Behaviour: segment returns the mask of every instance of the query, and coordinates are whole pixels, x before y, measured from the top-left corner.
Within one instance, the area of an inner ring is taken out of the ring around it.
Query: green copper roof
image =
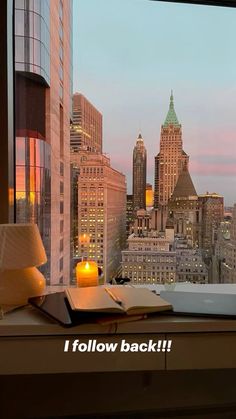
[[[171,125],[180,126],[180,124],[177,117],[174,107],[173,91],[171,91],[170,102],[168,113],[164,123],[164,127],[165,126]]]

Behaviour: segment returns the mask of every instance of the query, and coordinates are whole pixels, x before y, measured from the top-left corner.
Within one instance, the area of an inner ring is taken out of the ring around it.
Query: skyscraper
[[[133,150],[133,208],[135,212],[139,209],[146,209],[146,173],[147,155],[146,150],[142,136],[140,133],[137,139],[136,144]]]
[[[127,194],[126,201],[126,233],[127,239],[130,234],[130,228],[132,224],[133,220],[133,197],[131,194]]]
[[[173,93],[171,92],[169,109],[164,123],[161,128],[160,145],[160,151],[155,158],[155,180],[154,203],[154,207],[157,208],[163,205],[167,205],[168,201],[172,194],[180,173],[184,166],[188,167],[189,156],[183,151],[182,134],[182,127],[178,120],[174,107]]]
[[[234,204],[231,221],[225,221],[220,223],[220,227],[218,229],[217,240],[215,246],[215,254],[213,257],[213,263],[214,269],[212,277],[212,282],[231,283],[236,283],[236,204]]]
[[[69,142],[70,134],[71,84],[71,66],[72,60],[71,53],[72,31],[71,4],[70,0],[50,1],[46,0],[34,2],[15,0],[15,54],[16,118],[16,222],[36,222],[39,227],[47,254],[48,262],[42,269],[49,284],[68,283],[69,279],[70,255],[70,187],[70,166],[69,162],[70,148]]]
[[[72,108],[73,116],[71,127],[70,139],[72,152],[77,152],[80,150],[86,150],[91,152],[95,152],[102,153],[102,114],[96,109],[94,105],[90,103],[86,97],[79,93],[75,93],[73,96],[73,104]]]
[[[85,235],[89,237],[89,243],[78,240],[78,252],[77,256],[84,257],[96,261],[103,270],[106,280],[115,275],[120,264],[121,256],[121,250],[125,247],[126,237],[126,181],[124,175],[111,167],[110,160],[107,156],[98,153],[84,152],[80,151],[79,153],[72,153],[71,158],[73,165],[79,167],[78,188],[78,233],[79,237]]]
[[[224,218],[224,197],[216,193],[211,193],[207,192],[207,194],[199,195],[198,199],[202,206],[202,247],[206,252],[206,256],[211,256],[213,251],[213,247],[216,240],[217,231],[220,225]]]

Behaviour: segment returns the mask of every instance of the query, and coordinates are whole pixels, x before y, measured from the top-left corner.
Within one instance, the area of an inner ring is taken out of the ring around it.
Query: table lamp
[[[45,278],[36,267],[45,263],[47,259],[41,237],[38,228],[36,224],[0,224],[0,305],[22,305],[27,304],[28,298],[42,294],[45,288]]]

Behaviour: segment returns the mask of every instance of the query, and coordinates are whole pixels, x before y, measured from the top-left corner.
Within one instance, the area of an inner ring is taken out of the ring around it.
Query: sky
[[[110,157],[112,166],[126,175],[128,193],[132,192],[132,154],[139,132],[142,134],[147,151],[147,181],[154,185],[154,156],[159,152],[160,130],[168,111],[171,89],[173,89],[175,110],[183,131],[183,148],[190,157],[190,173],[198,194],[208,192],[216,192],[225,196],[225,205],[231,205],[236,202],[236,53],[235,49],[236,29],[236,9],[220,7],[167,3],[159,1],[139,0],[73,0],[73,91],[83,93],[103,115],[103,149]]]

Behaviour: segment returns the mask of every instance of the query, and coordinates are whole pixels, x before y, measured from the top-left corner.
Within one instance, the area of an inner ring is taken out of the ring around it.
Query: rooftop
[[[186,198],[192,196],[197,196],[197,192],[196,191],[190,175],[187,167],[184,167],[178,178],[175,188],[172,195],[171,199],[184,198]]]
[[[174,104],[173,91],[171,91],[170,102],[169,109],[164,123],[163,126],[165,126],[165,127],[169,125],[179,126],[180,127],[181,125],[178,120],[174,107]]]

